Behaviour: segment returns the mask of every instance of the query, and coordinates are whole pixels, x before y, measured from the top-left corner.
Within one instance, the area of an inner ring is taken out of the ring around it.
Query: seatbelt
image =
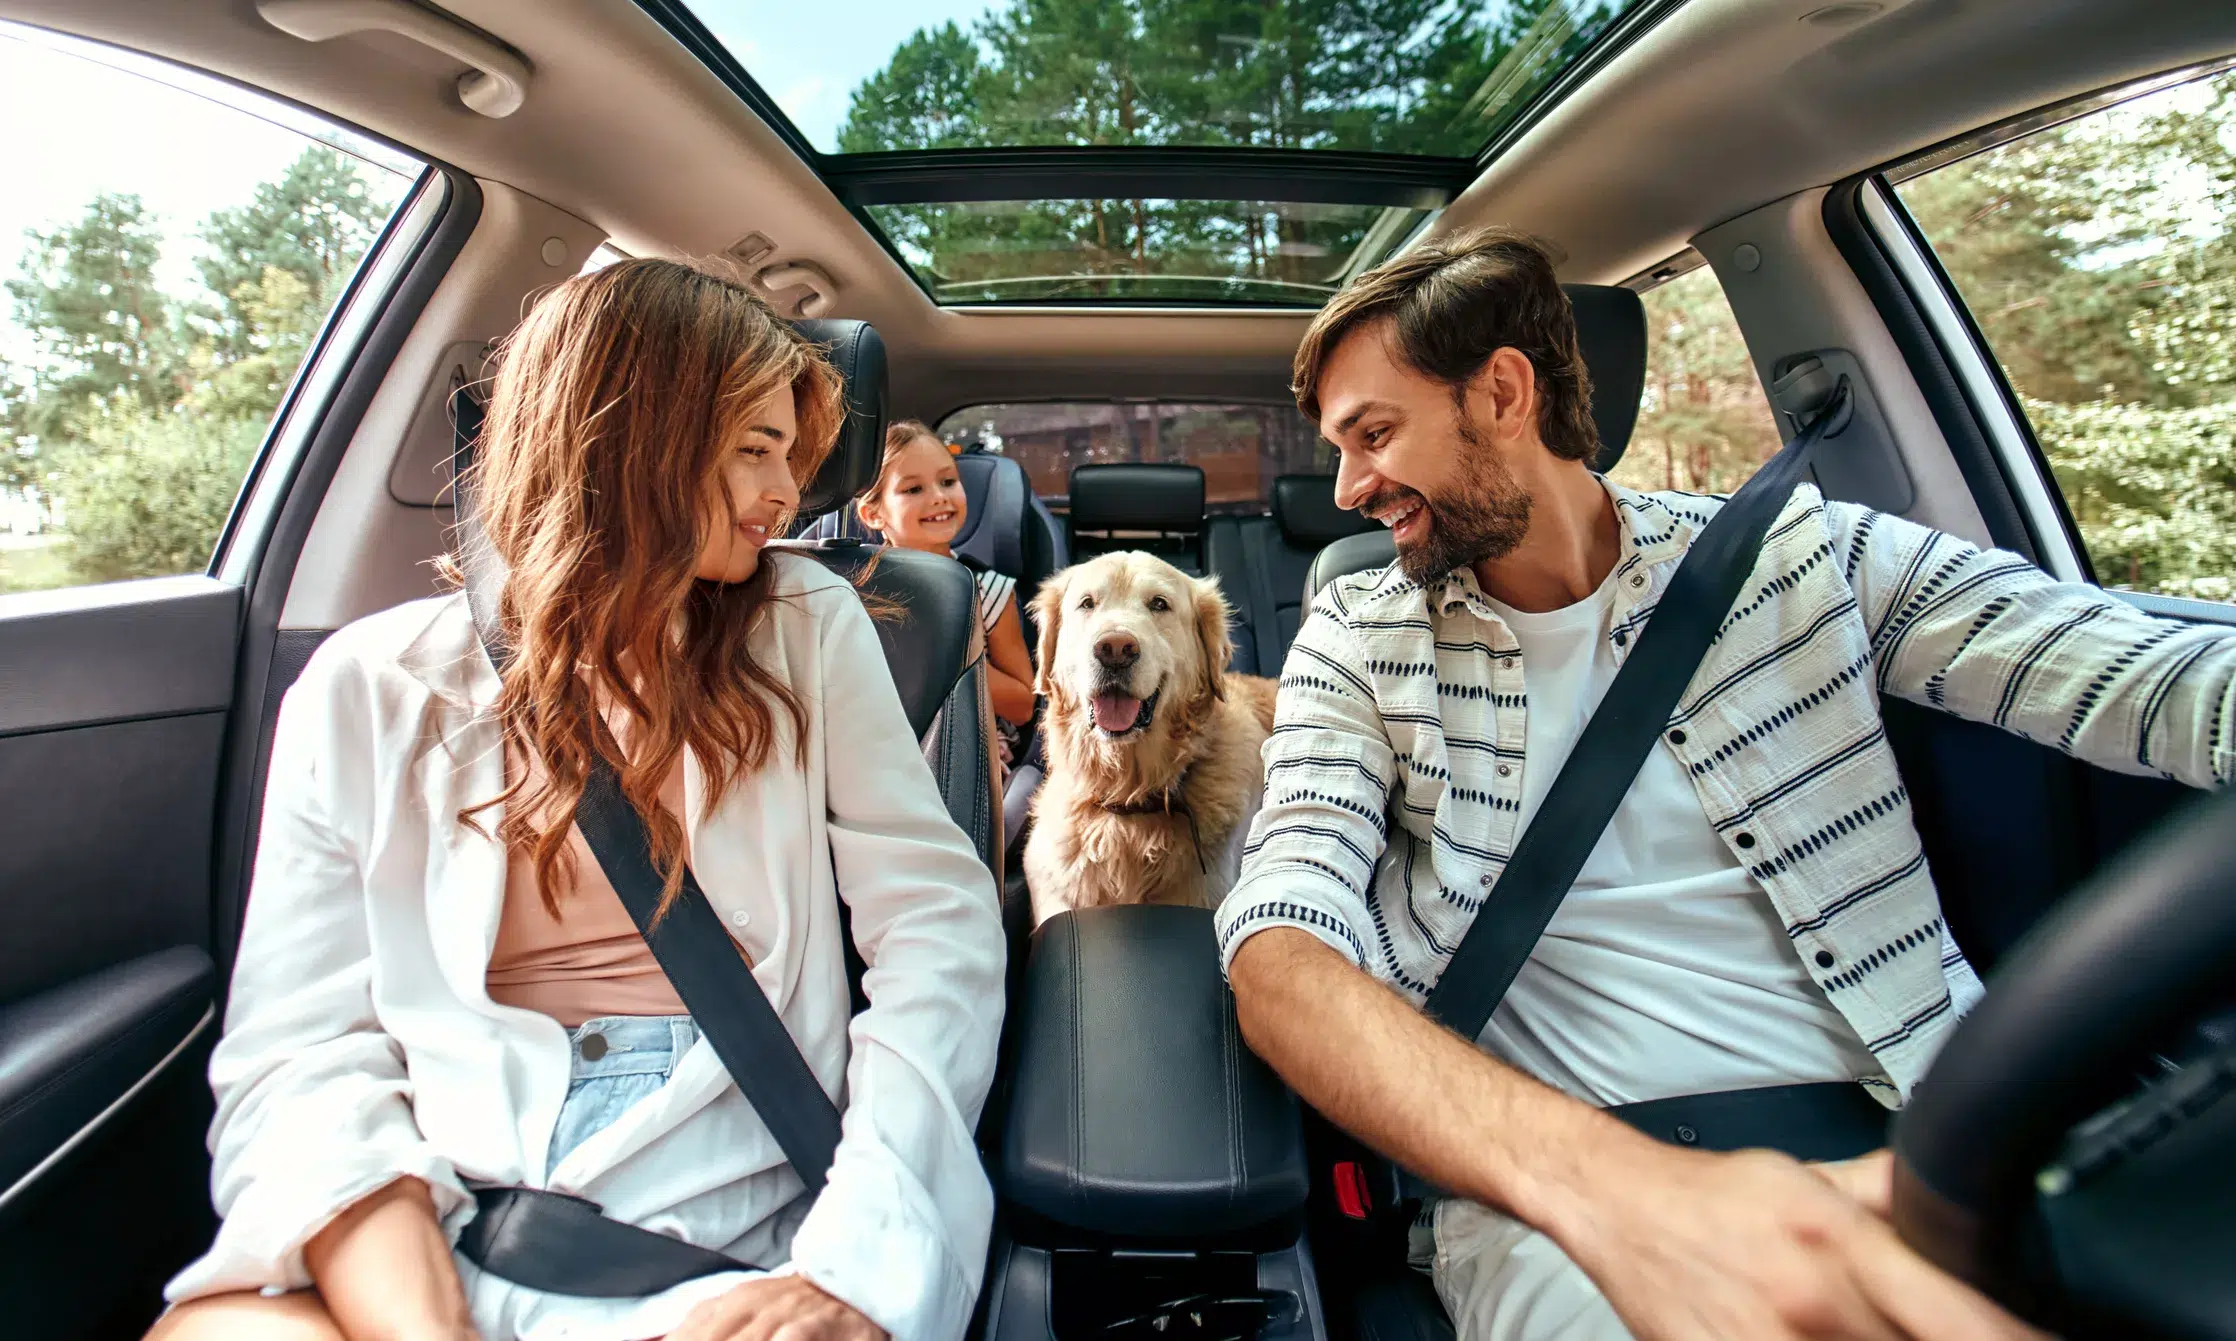
[[[1425,1012],[1471,1041],[1478,1039],[1628,792],[1754,566],[1765,536],[1807,469],[1809,454],[1834,426],[1846,424],[1847,388],[1843,380],[1808,426],[1735,492],[1691,544],[1655,609],[1427,999]]]
[[[648,832],[603,753],[594,754],[575,819],[590,849],[689,1013],[812,1196],[826,1183],[842,1130],[839,1109],[820,1084],[687,865],[676,901],[654,922],[664,885],[651,856]],[[482,1214],[469,1224],[458,1245],[468,1259],[500,1278],[546,1292],[600,1297],[642,1297],[707,1274],[758,1268],[710,1250],[603,1216],[597,1204],[544,1189],[491,1187],[475,1191]],[[458,500],[467,599],[477,634],[500,674],[511,658],[497,618],[503,566],[472,517],[469,499]]]

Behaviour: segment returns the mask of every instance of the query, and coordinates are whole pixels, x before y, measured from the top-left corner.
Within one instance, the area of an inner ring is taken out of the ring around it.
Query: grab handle
[[[401,36],[475,68],[458,79],[457,92],[466,107],[487,117],[504,118],[521,108],[532,71],[522,55],[447,16],[404,0],[260,0],[258,12],[268,24],[299,39],[317,43],[365,31],[383,31]]]

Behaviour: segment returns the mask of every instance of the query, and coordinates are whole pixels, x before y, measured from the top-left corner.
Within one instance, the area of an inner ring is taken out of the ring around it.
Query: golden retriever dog
[[[1191,577],[1150,553],[1120,552],[1101,556],[1051,575],[1032,602],[1039,631],[1036,691],[1047,700],[1042,722],[1048,773],[1034,800],[1024,860],[1036,925],[1065,909],[1128,903],[1167,903],[1212,907],[1233,887],[1248,827],[1263,798],[1261,748],[1272,726],[1276,689],[1273,680],[1226,673],[1232,656],[1227,605],[1214,579]]]

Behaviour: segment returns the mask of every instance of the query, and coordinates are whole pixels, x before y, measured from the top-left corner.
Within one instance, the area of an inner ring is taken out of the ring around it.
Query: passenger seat
[[[1334,475],[1289,474],[1276,477],[1271,494],[1271,513],[1267,516],[1212,519],[1207,535],[1207,558],[1237,616],[1234,633],[1236,648],[1233,668],[1239,673],[1278,676],[1304,612],[1302,593],[1307,573],[1320,549],[1348,536],[1376,528],[1369,518],[1336,505]]]

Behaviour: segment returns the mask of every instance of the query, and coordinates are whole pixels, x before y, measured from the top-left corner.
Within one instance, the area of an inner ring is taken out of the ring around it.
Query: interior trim
[[[2048,482],[2030,428],[2013,403],[2007,383],[1952,294],[1939,266],[1877,178],[1860,186],[1855,201],[1861,219],[1914,302],[1919,315],[1941,351],[2014,498],[2032,542],[2034,561],[2061,581],[2094,581],[2085,556],[2075,541],[2062,499]]]
[[[174,1065],[212,1024],[216,1015],[216,1006],[205,1006],[196,1022],[169,1052],[114,1100],[0,1194],[0,1212],[5,1212],[11,1203],[30,1189],[40,1177],[58,1165],[96,1133]]]

